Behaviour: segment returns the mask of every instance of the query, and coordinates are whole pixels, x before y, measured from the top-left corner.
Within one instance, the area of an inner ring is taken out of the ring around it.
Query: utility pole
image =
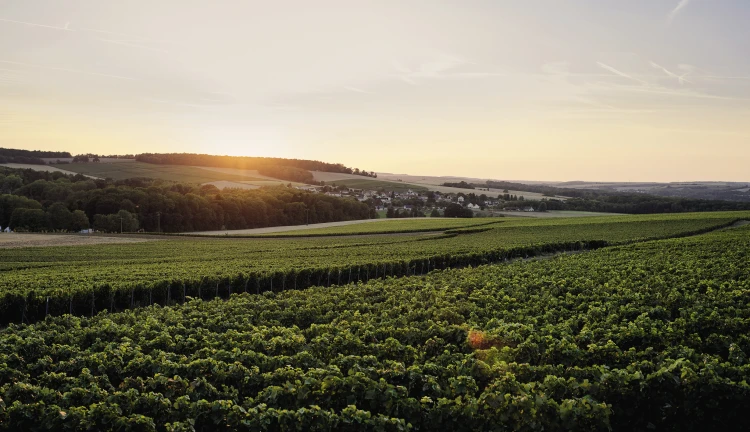
[[[160,212],[157,211],[157,216],[158,220],[157,225],[157,232],[160,232]]]

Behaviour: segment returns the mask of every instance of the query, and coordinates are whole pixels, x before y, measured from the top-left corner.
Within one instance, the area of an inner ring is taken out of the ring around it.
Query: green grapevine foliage
[[[750,398],[750,331],[750,225],[689,237],[619,245],[583,253],[497,265],[434,271],[429,274],[302,290],[232,295],[228,300],[192,301],[170,307],[154,306],[86,317],[51,317],[32,325],[11,325],[0,332],[0,430],[200,430],[371,430],[375,431],[424,430],[548,430],[748,430],[750,421],[744,410]]]

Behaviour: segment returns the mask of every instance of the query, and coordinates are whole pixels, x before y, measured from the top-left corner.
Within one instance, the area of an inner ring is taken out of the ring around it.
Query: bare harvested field
[[[256,170],[247,170],[230,168],[208,167],[198,166],[193,167],[198,168],[205,170],[227,174],[251,177],[261,179],[265,179],[275,181],[279,181],[279,180],[269,177],[262,175]]]
[[[358,220],[333,222],[304,225],[282,226],[248,229],[193,232],[189,234],[210,235],[246,235],[265,234],[292,231],[303,230],[315,228],[322,228],[342,226],[365,223],[393,221],[404,220],[402,219],[366,219],[362,220]]]
[[[424,176],[404,174],[378,173],[378,178],[384,180],[395,181],[400,180],[405,182],[439,186],[447,182],[450,183],[457,183],[461,181],[465,181],[469,183],[485,183],[487,179],[465,177],[445,176]]]
[[[229,168],[208,167],[196,166],[192,168],[196,168],[236,176],[245,176],[254,178],[258,180],[250,180],[231,183],[240,183],[253,187],[245,187],[248,188],[255,188],[265,186],[273,186],[281,184],[285,185],[291,183],[288,181],[281,180],[263,175],[256,170],[248,170]],[[220,186],[214,182],[215,185],[220,188],[229,187],[242,187],[230,185]],[[291,182],[295,186],[304,186],[304,183]]]
[[[492,214],[499,214],[507,216],[520,217],[545,218],[560,218],[581,217],[604,216],[623,216],[619,213],[603,213],[597,212],[575,211],[562,210],[560,211],[534,212],[512,211],[494,211],[493,209]]]
[[[65,246],[88,245],[119,243],[137,243],[156,240],[148,238],[111,237],[95,235],[75,234],[43,234],[21,233],[0,233],[0,248],[46,247],[53,246]]]
[[[99,163],[124,163],[135,162],[135,159],[115,158],[109,158],[101,157]],[[51,164],[57,163],[57,161],[66,162],[72,162],[74,158],[41,158],[44,162]]]
[[[220,189],[230,188],[243,189],[257,189],[261,187],[260,185],[229,181],[215,181],[213,182],[203,183],[203,185],[211,185],[215,186]]]
[[[27,164],[7,163],[5,164],[0,164],[0,166],[4,166],[9,168],[18,169],[31,169],[36,171],[49,172],[61,172],[67,174],[74,175],[77,173],[61,169],[49,165]]]
[[[403,174],[378,173],[378,180],[395,181],[408,185],[413,185],[425,187],[429,190],[444,193],[468,193],[485,194],[492,197],[502,196],[505,192],[501,189],[490,188],[489,190],[484,189],[478,189],[470,190],[444,186],[440,186],[445,183],[454,183],[464,181],[471,183],[482,184],[488,180],[486,179],[459,177],[422,176]],[[543,198],[550,198],[539,193],[524,191],[510,190],[506,192],[512,195],[523,196],[527,199],[540,200]],[[554,199],[565,200],[567,197],[558,196]]]
[[[322,181],[329,182],[341,180],[360,179],[371,179],[375,181],[380,180],[374,178],[363,176],[351,174],[339,173],[326,172],[316,171],[312,171],[313,176],[315,181]]]

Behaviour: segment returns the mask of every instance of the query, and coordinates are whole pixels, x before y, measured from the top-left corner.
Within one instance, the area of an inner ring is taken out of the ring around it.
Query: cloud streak
[[[345,86],[344,89],[348,91],[353,92],[367,94],[372,94],[372,92],[356,87],[350,86]]]
[[[54,26],[36,23],[30,22],[20,21],[0,18],[0,22],[4,22],[17,24],[35,27],[51,29],[63,31],[75,31],[71,29],[69,27],[69,21],[65,27]]]
[[[683,9],[689,4],[691,0],[680,0],[676,7],[669,13],[667,18],[669,23],[671,23],[678,14]]]
[[[668,70],[664,67],[652,61],[651,60],[650,65],[656,69],[662,70],[667,76],[677,79],[680,84],[688,83],[692,84],[693,83],[684,77],[690,73],[688,72],[682,75],[678,75]]]
[[[116,75],[99,73],[74,69],[55,67],[40,65],[4,60],[0,60],[0,63],[9,64],[31,68],[65,72],[110,78],[123,80],[136,81],[136,79],[134,78]]]
[[[619,76],[639,83],[643,85],[648,85],[647,82],[633,76],[601,62],[597,62],[598,66],[614,74]]]
[[[126,41],[110,39],[98,39],[103,42],[114,44],[123,46],[133,48],[151,51],[167,54],[169,51],[158,48],[150,47],[130,42],[131,41]]]
[[[397,61],[393,61],[393,65],[397,72],[396,77],[405,82],[412,85],[418,85],[420,81],[427,79],[471,79],[501,76],[506,76],[502,73],[490,72],[461,72],[455,71],[461,67],[472,63],[460,58],[446,54],[442,54],[434,59],[420,64],[416,69],[407,68]]]

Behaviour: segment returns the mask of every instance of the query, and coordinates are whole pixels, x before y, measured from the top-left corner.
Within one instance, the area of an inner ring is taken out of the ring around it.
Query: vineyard
[[[0,333],[0,429],[17,430],[458,430],[747,430],[750,423],[743,410],[750,398],[748,353],[750,349],[750,225],[681,238],[632,243],[650,237],[678,236],[723,225],[740,216],[684,217],[677,218],[643,217],[621,227],[602,222],[601,226],[572,223],[519,225],[506,233],[492,231],[444,238],[428,242],[370,242],[366,248],[395,251],[391,262],[430,256],[428,251],[446,253],[448,243],[472,265],[492,251],[565,243],[574,237],[622,244],[577,254],[460,269],[439,270],[420,275],[299,290],[271,291],[208,301],[193,299],[172,307],[152,306],[88,317],[54,316],[33,325],[11,325]],[[208,275],[210,256],[190,267],[187,262],[220,247],[216,243],[146,244],[90,248],[89,254],[102,253],[90,281],[106,276],[126,254],[142,266],[150,259],[180,255],[151,279],[183,277],[189,273]],[[377,253],[361,254],[362,244],[337,241],[330,243],[293,242],[296,253],[341,265],[351,262],[378,264]],[[273,257],[256,265],[264,272],[275,263],[276,272],[290,272],[309,258],[283,264],[274,242],[232,243],[232,263],[215,270],[211,277],[227,277],[242,254],[254,254],[245,265],[268,253]],[[62,272],[60,261],[70,248],[37,249],[37,259],[27,264],[43,272]],[[69,280],[74,270],[57,279],[59,289],[88,289]],[[3,278],[27,270],[4,267]],[[109,275],[108,284],[128,275],[125,271]],[[480,238],[486,238],[475,250],[469,247]]]
[[[14,249],[0,249],[0,319],[5,323],[31,323],[50,315],[92,315],[103,310],[116,311],[155,304],[169,305],[197,298],[227,297],[238,292],[262,293],[306,288],[312,286],[329,286],[393,276],[424,274],[433,270],[484,264],[557,252],[590,249],[645,240],[682,236],[710,231],[750,217],[747,213],[700,213],[695,214],[636,216],[546,220],[511,220],[499,224],[450,230],[441,235],[425,236],[414,235],[296,239],[180,239],[132,244]]]

